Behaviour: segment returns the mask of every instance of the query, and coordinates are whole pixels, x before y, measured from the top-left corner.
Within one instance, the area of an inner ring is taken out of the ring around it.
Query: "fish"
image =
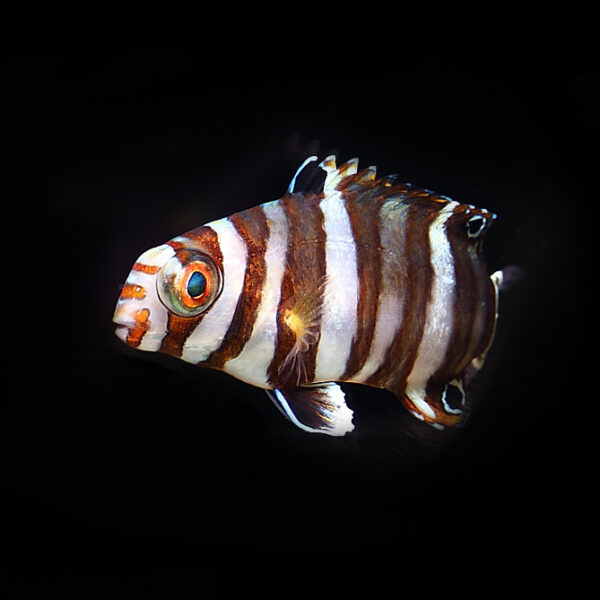
[[[482,240],[497,214],[400,181],[397,175],[378,176],[374,166],[358,170],[358,159],[351,159],[338,166],[332,154],[321,160],[311,155],[299,167],[281,198],[214,220],[143,252],[136,260],[122,288],[113,317],[117,337],[128,346],[142,351],[163,353],[195,365],[220,370],[264,391],[288,420],[305,432],[342,436],[354,430],[353,416],[340,383],[360,384],[390,391],[413,416],[439,430],[462,424],[470,408],[468,385],[482,366],[493,339],[498,317],[498,298],[503,276],[502,270],[489,275],[482,256]]]

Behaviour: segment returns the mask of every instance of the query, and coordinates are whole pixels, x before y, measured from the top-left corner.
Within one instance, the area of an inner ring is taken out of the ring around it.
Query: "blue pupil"
[[[187,290],[190,297],[194,298],[198,298],[205,292],[206,288],[206,279],[204,275],[196,270],[191,276],[188,282]]]

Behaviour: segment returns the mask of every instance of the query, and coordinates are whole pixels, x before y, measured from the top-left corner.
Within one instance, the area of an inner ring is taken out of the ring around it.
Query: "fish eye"
[[[483,216],[479,215],[475,215],[468,220],[466,224],[467,226],[467,234],[469,238],[476,238],[480,236],[485,228],[487,221]]]
[[[206,289],[207,284],[205,275],[199,270],[193,272],[188,281],[187,287],[187,291],[188,295],[192,298],[196,298],[201,297],[204,293]]]
[[[157,280],[157,289],[160,300],[169,310],[182,317],[191,317],[200,314],[208,309],[214,302],[221,290],[221,277],[220,272],[210,257],[198,251],[183,249],[170,259],[159,272]]]

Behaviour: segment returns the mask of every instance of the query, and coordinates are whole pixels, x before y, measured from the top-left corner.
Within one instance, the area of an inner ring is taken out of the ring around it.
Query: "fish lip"
[[[127,338],[130,332],[130,328],[126,325],[121,323],[115,322],[117,326],[116,327],[114,332],[117,337],[122,341],[127,344]]]
[[[117,327],[117,328],[122,327],[128,328],[132,328],[136,326],[136,320],[132,317],[123,311],[115,311],[112,321]]]
[[[114,319],[113,320],[113,324],[115,324],[118,328],[120,327],[131,328],[135,326],[135,321],[131,320],[119,319],[120,320]]]

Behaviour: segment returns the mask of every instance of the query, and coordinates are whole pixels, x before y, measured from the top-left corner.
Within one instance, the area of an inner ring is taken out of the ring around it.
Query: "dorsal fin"
[[[346,193],[358,194],[358,200],[368,201],[375,197],[398,197],[409,203],[426,201],[446,203],[451,199],[430,190],[415,188],[408,182],[403,182],[397,174],[390,174],[378,178],[376,166],[371,166],[358,171],[358,158],[352,158],[338,166],[336,160],[336,156],[332,154],[319,162],[317,156],[311,156],[304,160],[293,177],[288,188],[288,193],[306,193],[329,194],[336,190]],[[467,204],[464,213],[474,215],[478,209]],[[481,211],[491,218],[495,216],[482,209]]]
[[[358,158],[353,158],[347,161],[338,167],[336,164],[336,158],[334,155],[330,155],[322,161],[319,165],[327,174],[327,175],[324,185],[324,191],[326,194],[331,192],[336,189],[342,180],[357,174],[358,170]]]
[[[323,192],[329,193],[350,183],[365,183],[374,181],[376,176],[376,167],[371,166],[358,172],[358,158],[352,158],[338,167],[335,155],[329,155],[318,164],[314,164],[318,160],[318,156],[311,156],[304,160],[292,178],[287,191],[289,193],[314,192],[319,193]]]

